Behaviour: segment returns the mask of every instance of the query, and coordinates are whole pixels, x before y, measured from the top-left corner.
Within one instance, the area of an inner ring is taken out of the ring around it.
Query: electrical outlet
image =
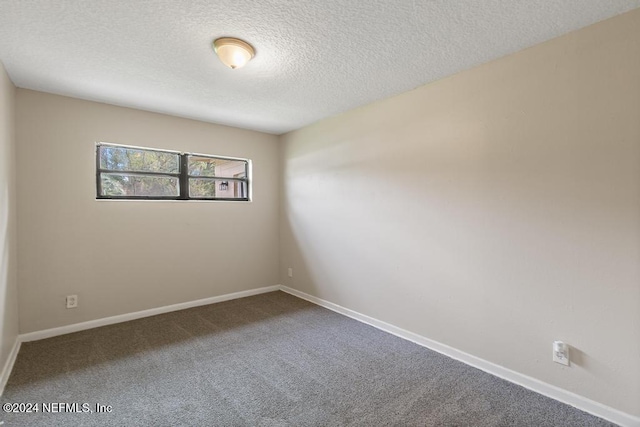
[[[66,307],[67,309],[76,308],[78,307],[78,296],[76,295],[68,295],[66,298]]]
[[[292,278],[293,276],[293,270],[290,266],[288,269],[288,277]]]
[[[569,346],[565,343],[561,341],[553,341],[553,361],[560,364],[564,365],[569,366],[570,362],[569,351]]]

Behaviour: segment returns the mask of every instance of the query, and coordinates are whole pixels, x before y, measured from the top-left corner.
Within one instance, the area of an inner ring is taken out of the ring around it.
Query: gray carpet
[[[361,323],[281,292],[274,292],[23,344],[1,402],[60,403],[87,403],[93,411],[96,403],[113,406],[112,413],[42,413],[12,414],[0,414],[5,426],[394,426],[607,426],[612,424]]]

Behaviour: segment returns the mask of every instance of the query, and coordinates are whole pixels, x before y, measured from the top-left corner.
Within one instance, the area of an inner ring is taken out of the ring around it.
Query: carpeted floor
[[[23,344],[1,402],[39,403],[39,413],[0,414],[5,426],[394,426],[607,426],[611,424],[414,344],[281,292],[274,292]],[[61,413],[65,405],[78,402],[78,411],[88,408],[93,412]],[[111,412],[95,413],[97,403],[112,406]],[[47,414],[42,412],[42,403],[49,403]]]

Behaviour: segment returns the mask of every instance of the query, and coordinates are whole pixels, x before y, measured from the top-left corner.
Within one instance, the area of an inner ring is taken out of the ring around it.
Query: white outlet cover
[[[570,362],[569,351],[569,346],[565,343],[561,341],[554,341],[553,346],[553,350],[552,357],[554,362],[567,366],[569,366]]]
[[[76,308],[78,305],[78,296],[76,295],[70,295],[66,297],[66,308]]]

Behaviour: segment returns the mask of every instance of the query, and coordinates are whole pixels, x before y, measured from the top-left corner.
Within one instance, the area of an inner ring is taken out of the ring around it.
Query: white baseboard
[[[124,322],[137,319],[180,310],[221,302],[246,297],[279,290],[279,285],[265,287],[197,300],[181,303],[129,313],[63,326],[19,335],[20,342],[34,341],[85,330]]]
[[[559,401],[596,416],[625,427],[640,427],[640,418],[615,409],[592,400],[528,376],[506,368],[443,344],[387,323],[311,295],[286,286],[280,286],[280,290],[364,323],[445,355],[459,361],[548,397]]]
[[[22,344],[18,336],[15,341],[14,345],[4,366],[0,378],[0,396],[2,396],[3,392],[13,368],[15,362],[21,345]]]

